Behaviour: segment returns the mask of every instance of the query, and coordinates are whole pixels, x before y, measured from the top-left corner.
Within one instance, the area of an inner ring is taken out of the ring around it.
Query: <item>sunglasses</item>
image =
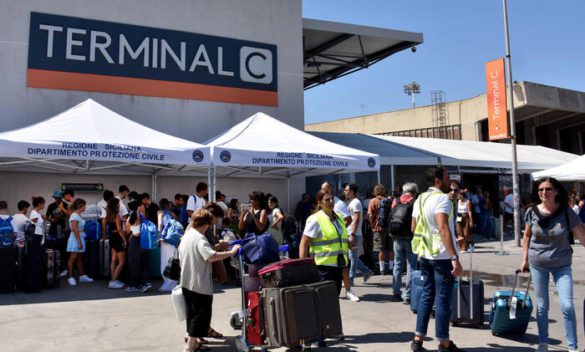
[[[553,188],[540,188],[539,187],[538,192],[552,192],[553,190]]]
[[[461,190],[457,189],[452,189],[451,187],[450,192],[457,193]]]

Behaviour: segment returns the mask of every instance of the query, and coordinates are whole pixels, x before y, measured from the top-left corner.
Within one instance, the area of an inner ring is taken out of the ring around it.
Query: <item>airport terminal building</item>
[[[422,43],[422,34],[306,19],[302,18],[301,0],[254,0],[240,1],[218,0],[166,0],[92,1],[88,0],[20,1],[0,0],[0,91],[0,133],[35,124],[70,108],[89,98],[134,121],[155,130],[196,142],[203,143],[257,112],[263,112],[299,129],[304,127],[303,90],[369,66],[393,54]],[[26,168],[26,164],[3,164],[0,168],[0,198],[8,200],[12,212],[18,199],[29,199],[32,194],[48,197],[64,183],[100,184],[106,189],[116,190],[121,183],[139,191],[157,190],[156,198],[170,197],[177,193],[193,193],[196,182],[205,181],[206,177],[186,177],[180,174],[153,179],[150,174],[128,175],[121,170],[73,174],[49,169]],[[218,188],[229,197],[246,199],[249,191],[258,189],[275,194],[286,208],[288,189],[294,202],[304,190],[304,177],[288,184],[281,179],[247,177],[232,181],[219,179]],[[82,192],[78,195],[93,203],[101,198],[101,192]]]

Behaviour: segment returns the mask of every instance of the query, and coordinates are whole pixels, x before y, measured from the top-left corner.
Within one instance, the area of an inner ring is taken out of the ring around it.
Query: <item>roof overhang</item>
[[[368,67],[393,54],[415,46],[424,42],[422,33],[409,32],[326,21],[307,19],[303,19],[304,75],[304,88],[308,89]]]

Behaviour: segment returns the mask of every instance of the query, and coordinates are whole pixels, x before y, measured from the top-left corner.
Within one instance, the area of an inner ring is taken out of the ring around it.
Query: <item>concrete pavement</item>
[[[44,352],[59,351],[182,351],[183,345],[184,323],[174,320],[169,294],[150,293],[142,294],[131,294],[124,291],[107,289],[105,280],[70,288],[63,279],[61,288],[44,290],[37,294],[14,293],[0,295],[0,352],[40,350]],[[361,302],[354,303],[344,299],[340,299],[346,340],[333,343],[327,349],[312,349],[327,351],[409,351],[409,345],[413,335],[416,317],[407,306],[399,302],[390,302],[392,276],[375,276],[365,285],[357,278],[355,290],[362,298]],[[506,351],[533,351],[538,344],[536,322],[532,319],[526,335],[518,339],[492,336],[487,321],[493,292],[499,289],[509,289],[513,279],[513,274],[520,262],[520,250],[510,241],[505,244],[506,256],[497,256],[498,242],[478,243],[473,259],[476,276],[482,278],[486,284],[485,301],[486,322],[483,329],[465,328],[451,328],[452,339],[462,348],[472,352],[497,350]],[[213,327],[227,336],[225,340],[212,340],[212,351],[232,351],[231,339],[240,332],[232,330],[229,324],[230,312],[239,309],[240,293],[238,287],[218,285],[214,300]],[[575,289],[574,293],[578,324],[578,335],[582,351],[585,342],[583,327],[583,298],[585,294],[585,248],[576,245],[573,262]],[[567,351],[558,299],[551,284],[551,300],[550,323],[551,351]],[[435,351],[437,343],[429,338],[424,347]],[[464,268],[468,268],[468,255],[462,255]],[[431,337],[434,333],[434,322],[431,318],[429,329]],[[286,351],[282,348],[273,351]]]

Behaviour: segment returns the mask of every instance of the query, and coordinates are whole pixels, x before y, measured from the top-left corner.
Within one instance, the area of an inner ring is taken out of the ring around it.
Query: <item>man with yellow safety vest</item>
[[[320,210],[315,213],[308,218],[306,224],[300,244],[299,253],[300,258],[314,257],[322,281],[330,280],[335,281],[339,295],[342,287],[342,273],[343,269],[348,263],[348,255],[349,247],[347,230],[341,215],[334,211],[334,197],[332,193],[326,189],[322,189],[317,193],[316,197]]]
[[[452,297],[454,291],[455,277],[462,275],[462,268],[459,261],[453,217],[453,203],[446,193],[449,189],[450,181],[447,171],[441,167],[431,168],[427,173],[427,181],[430,186],[427,192],[421,194],[413,205],[412,224],[414,235],[412,242],[412,251],[418,255],[421,275],[424,279],[421,297],[418,306],[415,336],[411,346],[413,352],[426,351],[422,346],[426,334],[431,313],[436,301],[435,325],[436,337],[439,341],[438,352],[457,352],[462,351],[449,339],[449,327],[451,312]]]

